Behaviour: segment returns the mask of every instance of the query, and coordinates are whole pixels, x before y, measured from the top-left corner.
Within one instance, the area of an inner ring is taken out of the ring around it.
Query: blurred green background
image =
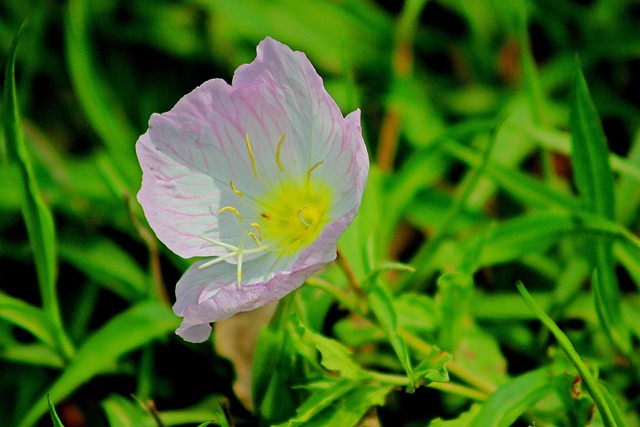
[[[547,350],[554,341],[539,326],[514,289],[515,280],[524,281],[607,380],[624,411],[639,403],[640,380],[633,353],[640,335],[637,294],[640,275],[637,249],[616,246],[610,258],[595,265],[588,252],[593,234],[637,236],[640,176],[638,77],[640,69],[640,4],[632,0],[398,1],[350,0],[91,0],[0,0],[0,57],[5,63],[13,37],[26,17],[31,17],[16,49],[17,95],[29,162],[40,195],[55,224],[55,279],[44,285],[34,266],[34,254],[43,248],[31,244],[21,209],[23,199],[17,166],[3,142],[0,161],[0,425],[49,425],[45,393],[50,393],[66,426],[123,425],[126,417],[140,416],[130,425],[153,425],[153,419],[140,412],[130,394],[154,401],[166,425],[192,425],[221,416],[216,400],[227,395],[238,425],[251,425],[257,421],[232,395],[233,367],[218,355],[211,344],[189,345],[172,334],[179,320],[169,312],[175,283],[188,265],[157,243],[134,198],[142,178],[133,147],[152,113],[168,111],[179,98],[212,77],[231,81],[234,68],[253,60],[257,43],[268,35],[308,55],[344,114],[359,107],[373,167],[362,213],[341,244],[360,279],[371,270],[371,259],[405,261],[416,269],[415,275],[391,274],[385,278],[403,308],[415,293],[433,303],[443,290],[436,280],[442,273],[459,272],[473,278],[476,295],[457,295],[461,323],[431,323],[423,305],[415,316],[417,334],[455,355],[459,341],[482,349],[481,363],[470,368],[499,385],[516,375],[558,362]],[[578,56],[609,145],[615,181],[615,216],[601,226],[576,225],[573,215],[584,208],[574,178],[569,139],[570,96]],[[423,425],[439,417],[454,419],[470,407],[470,401],[424,388],[413,394],[394,392],[377,414],[382,425]],[[391,349],[381,345],[372,350],[350,341],[349,316],[328,297],[307,293],[298,298],[320,298],[323,309],[304,320],[353,348],[362,365],[402,371]],[[609,308],[625,314],[605,327],[593,307],[590,278],[595,266],[606,265]],[[570,417],[542,407],[535,425],[573,425]],[[346,281],[332,266],[321,277],[343,288]],[[504,121],[492,143],[489,136],[499,117]],[[481,335],[466,336],[475,327],[484,329]],[[628,414],[629,425],[638,425],[637,417]],[[45,292],[58,296],[56,303],[43,296]],[[629,340],[615,341],[617,330]]]

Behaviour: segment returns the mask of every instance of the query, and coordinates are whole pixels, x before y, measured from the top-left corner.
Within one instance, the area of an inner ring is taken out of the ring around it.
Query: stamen
[[[276,161],[279,168],[283,173],[285,170],[281,162],[280,158],[281,148],[286,136],[286,132],[281,138],[277,146],[276,157]]]
[[[237,282],[238,290],[241,286],[242,276],[242,266],[244,251],[244,244],[245,242],[246,234],[243,233],[243,234],[240,241],[239,247],[237,253]]]
[[[238,247],[219,241],[215,240],[203,235],[199,236],[199,237],[213,244],[213,245],[221,247],[234,252],[238,250]]]
[[[256,228],[260,237],[261,239],[263,235],[262,233],[262,230],[260,224],[254,222],[254,223],[249,224],[253,227]]]
[[[242,236],[238,247],[211,239],[205,236],[199,236],[203,239],[217,246],[219,246],[229,250],[230,252],[214,258],[200,265],[198,268],[201,269],[220,263],[228,259],[235,257],[237,261],[237,285],[239,289],[242,282],[242,268],[244,255],[250,255],[262,252],[268,251],[273,245],[269,243],[263,245],[260,243],[261,239],[256,236],[253,232],[244,232]],[[245,242],[248,235],[254,240],[256,247],[251,249],[245,249]]]
[[[301,214],[304,209],[306,209],[307,205],[305,205],[297,211],[297,215],[299,219],[307,228],[310,227],[310,224],[303,218]]]
[[[240,219],[240,221],[243,221],[243,217],[242,216],[237,209],[231,206],[225,206],[218,211],[218,214],[220,214],[226,211],[230,211]]]
[[[253,239],[257,247],[260,247],[261,245],[261,244],[258,238],[253,232],[249,232],[248,235],[249,236]]]
[[[318,167],[325,162],[322,160],[317,162],[308,169],[307,174],[307,181],[309,181],[311,177],[311,173]]]
[[[208,261],[199,266],[198,268],[201,269],[214,265],[233,257],[236,256],[236,252],[229,252],[229,253],[219,256]]]
[[[249,139],[249,135],[245,133],[245,137],[247,149],[250,158],[254,179],[257,179],[257,171],[254,156],[252,150],[251,144]]]
[[[237,195],[241,197],[244,196],[244,193],[243,193],[237,189],[236,188],[233,183],[233,181],[230,181],[230,186],[232,191]]]

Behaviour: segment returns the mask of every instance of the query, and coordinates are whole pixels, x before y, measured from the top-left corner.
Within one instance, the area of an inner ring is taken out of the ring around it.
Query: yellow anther
[[[245,133],[245,139],[248,153],[250,158],[253,174],[255,179],[257,179],[257,171],[254,156],[252,150],[251,144],[249,139],[249,135]]]
[[[260,224],[254,222],[254,223],[249,224],[256,229],[261,239],[262,237],[262,229],[260,225]]]
[[[243,193],[237,189],[236,188],[233,183],[233,181],[230,181],[230,186],[232,191],[236,194],[241,197],[244,196],[244,193]]]
[[[261,244],[258,238],[253,232],[249,232],[248,235],[252,238],[257,247],[261,246]]]
[[[276,161],[279,168],[282,172],[284,172],[284,168],[281,162],[280,158],[281,148],[286,136],[286,132],[285,134],[283,134],[277,146],[276,155]]]
[[[310,167],[307,172],[307,180],[310,180],[311,176],[311,173],[318,167],[325,162],[322,160],[317,162]]]
[[[242,216],[237,209],[231,206],[225,206],[218,211],[218,214],[221,214],[226,211],[230,211],[240,219],[240,221],[243,221],[243,217]]]

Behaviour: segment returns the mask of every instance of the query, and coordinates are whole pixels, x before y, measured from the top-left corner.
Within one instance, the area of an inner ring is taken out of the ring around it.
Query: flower
[[[221,79],[209,80],[185,96],[167,113],[151,115],[148,131],[138,139],[136,150],[143,173],[142,185],[137,197],[154,232],[169,249],[184,258],[205,257],[193,264],[177,283],[174,312],[184,318],[176,334],[191,342],[202,342],[209,337],[212,323],[242,311],[247,311],[280,299],[300,286],[311,275],[336,258],[337,240],[354,218],[359,207],[369,168],[369,161],[361,130],[359,109],[343,117],[337,105],[325,90],[321,79],[306,56],[270,38],[266,38],[257,46],[257,59],[236,69],[231,86]]]

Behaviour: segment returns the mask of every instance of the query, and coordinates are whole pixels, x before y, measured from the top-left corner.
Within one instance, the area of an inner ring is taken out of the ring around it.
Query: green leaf
[[[40,193],[38,183],[34,175],[20,126],[19,112],[15,84],[15,63],[17,43],[28,21],[22,24],[11,45],[5,70],[2,126],[9,159],[18,166],[19,176],[18,185],[21,191],[22,211],[35,261],[39,288],[44,310],[49,317],[56,335],[56,339],[59,349],[64,356],[70,356],[73,351],[71,344],[64,332],[57,298],[56,285],[56,258],[55,235],[53,219],[51,212],[44,202]]]
[[[469,321],[469,304],[473,289],[473,281],[471,277],[458,273],[448,273],[441,276],[437,281],[438,289],[438,304],[441,312],[442,320],[438,342],[443,349],[451,352],[455,351],[457,346],[461,339]]]
[[[432,298],[426,295],[418,293],[402,293],[395,298],[393,302],[398,318],[398,327],[418,335],[425,338],[430,337],[431,339],[426,341],[433,341],[434,333],[441,323],[441,314]]]
[[[588,88],[580,68],[580,64],[576,62],[571,99],[569,123],[572,139],[572,158],[574,177],[584,205],[589,212],[598,214],[610,220],[614,219],[615,211],[613,177],[609,160],[609,153],[604,133],[601,126],[599,117],[590,96]]]
[[[553,246],[557,245],[563,234],[568,234],[577,228],[576,222],[569,213],[553,210],[545,210],[513,218],[491,226],[490,232],[483,245],[479,265],[484,266],[507,262],[519,259],[527,254],[536,253],[543,253]],[[470,246],[469,241],[463,240],[458,244],[462,248]]]
[[[581,387],[581,377],[568,372],[566,372],[551,376],[551,380],[556,392],[563,404],[565,408],[569,422],[572,427],[581,427],[589,425],[593,414],[593,408],[594,404],[588,395],[583,394]]]
[[[346,379],[341,379],[320,390],[316,391],[301,405],[297,408],[295,417],[284,423],[279,425],[283,427],[286,426],[290,427],[305,424],[317,414],[321,411],[330,406],[340,397],[352,389],[357,386],[357,382]]]
[[[545,185],[540,181],[517,170],[505,167],[493,161],[488,161],[483,172],[503,189],[515,198],[524,204],[536,207],[558,207],[571,210],[578,210],[579,204],[574,197],[553,189]],[[472,166],[479,166],[482,162],[482,155],[469,148],[464,146],[453,140],[445,140],[442,145],[441,148],[450,155]]]
[[[39,340],[52,348],[56,349],[56,337],[48,316],[39,308],[33,306],[19,299],[0,292],[0,318],[24,329],[32,334]]]
[[[591,99],[587,85],[581,71],[579,62],[576,60],[570,109],[569,123],[572,139],[572,160],[575,180],[581,196],[581,200],[587,211],[611,221],[615,220],[615,209],[613,177],[609,160],[609,153],[604,133],[596,110]],[[613,251],[611,242],[595,237],[594,242],[588,246],[587,253],[596,270],[597,279],[593,281],[595,303],[602,327],[615,345],[626,355],[630,354],[631,346],[629,334],[621,316],[620,303],[621,297],[614,269]]]
[[[551,331],[560,346],[582,378],[592,398],[595,402],[602,417],[605,427],[616,427],[617,425],[612,412],[597,382],[582,360],[569,339],[556,324],[542,309],[533,299],[522,283],[517,283],[518,290],[529,307],[546,327]]]
[[[55,408],[50,399],[49,395],[47,395],[47,399],[49,408],[49,411],[52,421],[54,427],[64,427],[55,410]]]
[[[81,385],[88,381],[95,376],[113,370],[118,359],[127,353],[143,346],[150,341],[164,336],[179,326],[178,318],[166,307],[154,302],[145,302],[134,306],[119,314],[98,330],[81,346],[63,373],[56,379],[47,392],[51,396],[54,403],[62,401]],[[20,426],[24,427],[31,426],[46,412],[46,400],[42,398],[35,403],[24,417]]]
[[[531,371],[517,377],[506,383],[497,389],[482,406],[479,412],[468,426],[470,427],[506,427],[510,426],[529,408],[544,397],[551,393],[553,389],[548,377],[548,373],[546,369],[538,369],[540,370]]]
[[[433,420],[429,425],[429,427],[468,427],[473,419],[478,413],[481,407],[481,404],[473,404],[468,411],[465,412],[456,418],[452,419],[443,420],[440,418]]]
[[[421,382],[421,386],[425,386],[432,382],[449,382],[449,375],[445,365],[453,359],[452,355],[441,350],[434,346],[427,357],[415,367],[414,371],[415,375]]]
[[[157,424],[151,415],[141,407],[139,403],[130,400],[120,395],[114,394],[100,402],[110,426],[133,427],[157,427]]]
[[[415,391],[416,377],[414,376],[410,354],[404,340],[397,332],[397,314],[393,302],[393,297],[390,291],[382,281],[376,280],[373,289],[369,289],[367,296],[371,310],[378,321],[380,325],[387,335],[388,339],[394,350],[399,360],[411,381],[407,389],[408,393]]]
[[[363,384],[346,379],[341,379],[320,390],[316,391],[297,409],[295,417],[277,427],[294,427],[298,426],[313,427],[319,427],[336,425],[347,427],[356,426],[372,405],[383,405],[385,396],[394,388],[390,386],[381,386],[377,384]]]
[[[101,285],[125,299],[130,301],[142,298],[146,294],[147,278],[144,272],[128,253],[111,240],[104,238],[91,240],[70,240],[60,243],[59,248],[60,257],[81,271]]]
[[[255,350],[252,374],[252,387],[254,406],[261,419],[261,424],[270,425],[281,422],[293,416],[296,407],[300,405],[306,396],[306,391],[293,387],[305,383],[306,377],[302,363],[303,361],[294,343],[294,333],[290,324],[287,320],[291,295],[280,302],[270,323],[263,328],[258,337]]]
[[[95,131],[99,136],[113,159],[117,160],[118,170],[132,189],[138,187],[140,180],[140,173],[134,153],[133,145],[137,139],[138,134],[127,119],[123,108],[116,99],[114,90],[107,82],[104,76],[100,74],[92,56],[94,50],[90,44],[89,29],[92,25],[90,13],[91,3],[83,0],[70,0],[65,14],[64,37],[67,63],[75,93],[86,116]]]
[[[351,351],[337,341],[323,336],[312,331],[303,325],[296,313],[289,314],[289,320],[299,335],[304,339],[310,340],[315,346],[322,356],[322,364],[327,370],[338,372],[341,376],[352,379],[362,378],[365,374],[363,369],[351,359]]]
[[[4,345],[0,352],[0,358],[9,361],[21,364],[26,364],[34,366],[38,366],[56,369],[63,369],[65,366],[65,360],[61,358],[59,354],[52,350],[50,347],[40,343],[33,343],[29,344]]]

